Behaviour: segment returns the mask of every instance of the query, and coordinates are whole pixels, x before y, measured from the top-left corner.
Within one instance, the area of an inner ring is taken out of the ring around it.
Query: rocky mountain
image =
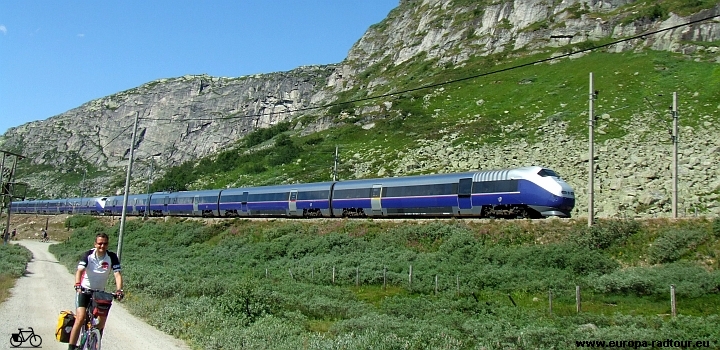
[[[383,22],[371,26],[350,51],[346,59],[336,65],[301,67],[291,71],[232,78],[201,76],[187,76],[150,82],[137,88],[95,100],[60,115],[11,129],[0,139],[0,146],[29,156],[18,178],[50,196],[66,196],[70,189],[61,181],[46,181],[65,173],[81,178],[87,169],[91,192],[103,193],[120,190],[117,181],[127,163],[134,117],[140,116],[136,146],[137,171],[143,171],[153,163],[160,171],[152,176],[161,176],[163,169],[228,149],[251,131],[289,120],[303,135],[329,129],[341,124],[326,106],[403,90],[398,81],[413,78],[412,68],[424,64],[429,71],[457,70],[476,61],[501,55],[507,59],[518,59],[528,55],[586,48],[588,43],[600,43],[627,37],[638,37],[606,48],[607,52],[635,52],[643,50],[661,50],[698,56],[698,60],[720,63],[717,46],[703,44],[720,40],[719,5],[704,1],[689,2],[683,6],[663,7],[663,2],[622,0],[560,1],[528,0],[503,1],[439,0],[402,0]],[[372,154],[384,150],[368,146],[346,162],[355,177],[387,176],[423,172],[440,172],[540,164],[558,170],[578,191],[577,214],[582,215],[587,209],[587,141],[567,133],[567,124],[550,120],[537,128],[545,131],[539,140],[508,143],[501,147],[482,145],[458,146],[454,142],[457,135],[449,129],[441,139],[423,140],[414,148],[401,150],[398,159],[380,168],[370,159]],[[668,166],[658,166],[669,147],[656,129],[647,128],[650,116],[637,113],[624,127],[631,132],[622,137],[605,141],[597,146],[604,160],[597,165],[596,204],[600,216],[645,215],[669,215]],[[695,140],[682,150],[681,163],[683,210],[698,208],[717,215],[720,211],[716,205],[718,182],[717,152],[720,146],[713,130],[720,104],[713,115],[701,116],[700,127],[682,129],[683,138]],[[390,100],[371,99],[341,111],[366,128],[372,128],[374,120],[399,112]],[[548,145],[561,145],[565,153],[562,163]],[[502,132],[519,126],[503,125]],[[424,91],[426,98],[439,91]],[[716,20],[697,21],[714,15]],[[638,145],[637,139],[652,140]],[[673,30],[654,31],[676,26]],[[699,21],[686,27],[681,24]]]

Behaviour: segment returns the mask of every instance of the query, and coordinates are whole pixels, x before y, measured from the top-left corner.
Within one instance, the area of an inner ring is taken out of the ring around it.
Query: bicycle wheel
[[[15,340],[15,337],[11,335],[10,342],[11,346],[13,347],[17,347],[21,345],[23,343]]]
[[[33,335],[29,340],[30,344],[34,347],[40,347],[40,346],[42,342],[42,338],[38,335]]]
[[[101,336],[99,330],[95,329],[93,329],[88,332],[87,337],[85,341],[84,348],[83,346],[82,350],[100,350],[101,346]]]

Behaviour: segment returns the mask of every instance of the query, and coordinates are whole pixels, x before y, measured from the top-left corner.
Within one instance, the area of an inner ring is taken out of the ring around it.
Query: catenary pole
[[[673,169],[672,202],[672,216],[675,220],[677,217],[678,191],[678,131],[678,122],[677,99],[677,92],[673,92],[673,102],[672,107],[673,127],[672,135],[673,145],[673,160],[672,165]]]
[[[124,229],[126,218],[127,205],[129,192],[129,187],[131,175],[134,156],[135,140],[139,116],[139,112],[137,112],[134,124],[132,136],[132,140],[130,148],[130,157],[127,170],[124,192],[123,203],[120,222],[118,242],[117,255],[119,259],[121,258]]]
[[[589,154],[589,173],[588,192],[589,196],[588,209],[588,227],[593,226],[594,216],[594,140],[594,100],[595,96],[593,78],[593,73],[590,71],[589,78]]]

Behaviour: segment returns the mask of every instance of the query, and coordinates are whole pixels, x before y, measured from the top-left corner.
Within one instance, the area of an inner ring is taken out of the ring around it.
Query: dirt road
[[[33,260],[28,264],[26,276],[19,279],[11,292],[11,297],[0,305],[0,349],[11,349],[10,340],[12,333],[17,333],[18,329],[32,327],[42,338],[41,349],[67,349],[67,344],[59,343],[54,336],[56,322],[60,311],[64,309],[74,310],[73,276],[48,251],[49,243],[42,243],[36,240],[23,240],[16,243],[26,246],[33,254]],[[120,303],[114,301],[103,337],[102,350],[163,349],[190,349],[184,343],[163,333],[128,313]],[[21,347],[32,348],[27,341]]]

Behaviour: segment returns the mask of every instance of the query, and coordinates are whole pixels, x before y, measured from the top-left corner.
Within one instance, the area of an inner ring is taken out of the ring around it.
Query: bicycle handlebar
[[[119,297],[117,296],[121,293],[112,293],[106,292],[102,290],[92,289],[81,287],[80,288],[80,293],[87,294],[85,295],[90,295],[95,292],[104,292],[113,295],[113,298],[116,299]]]

